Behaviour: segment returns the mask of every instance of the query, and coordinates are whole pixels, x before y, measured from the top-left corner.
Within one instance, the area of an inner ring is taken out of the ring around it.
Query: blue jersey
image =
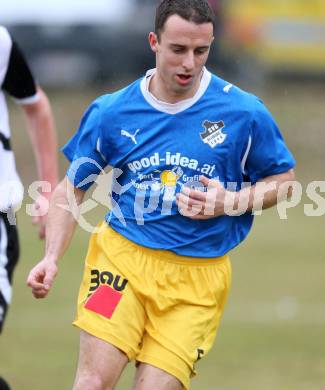
[[[193,98],[174,104],[167,104],[156,99],[148,90],[149,79],[154,71],[120,91],[100,97],[91,104],[84,116],[76,134],[62,150],[71,162],[67,175],[74,185],[85,190],[92,184],[97,174],[107,165],[115,168],[112,193],[114,206],[105,219],[111,227],[128,239],[146,247],[169,250],[181,255],[197,257],[213,257],[223,255],[240,243],[247,235],[254,220],[250,212],[236,217],[227,215],[205,220],[193,220],[180,215],[174,196],[185,186],[200,187],[199,176],[203,175],[211,179],[216,178],[232,190],[239,190],[244,182],[255,183],[265,177],[286,172],[294,166],[294,160],[287,148],[276,124],[262,102],[256,97],[213,75],[205,69],[200,88]]]

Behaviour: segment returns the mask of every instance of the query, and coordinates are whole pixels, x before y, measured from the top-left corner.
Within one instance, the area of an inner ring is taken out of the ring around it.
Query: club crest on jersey
[[[203,142],[207,144],[212,148],[214,148],[219,144],[223,143],[226,139],[227,135],[222,132],[222,130],[225,126],[224,122],[222,120],[217,122],[211,122],[207,120],[205,120],[202,125],[205,129],[204,133],[200,133],[200,136]]]

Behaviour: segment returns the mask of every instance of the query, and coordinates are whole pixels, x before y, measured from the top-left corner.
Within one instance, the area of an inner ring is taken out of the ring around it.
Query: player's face
[[[156,54],[156,60],[157,72],[153,82],[153,92],[161,98],[171,103],[191,97],[194,95],[199,86],[203,68],[207,60],[209,52],[213,39],[213,27],[212,23],[197,24],[185,20],[177,15],[172,15],[167,19],[163,30],[160,35],[160,41],[154,33],[149,33],[149,41],[152,49]]]

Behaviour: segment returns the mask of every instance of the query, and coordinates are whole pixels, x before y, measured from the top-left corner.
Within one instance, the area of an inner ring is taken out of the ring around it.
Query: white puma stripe
[[[130,134],[129,132],[125,130],[121,130],[121,135],[123,135],[127,137],[131,138],[131,140],[135,143],[133,144],[137,144],[136,138],[135,138],[137,134],[140,130],[141,129],[137,129],[134,134]]]

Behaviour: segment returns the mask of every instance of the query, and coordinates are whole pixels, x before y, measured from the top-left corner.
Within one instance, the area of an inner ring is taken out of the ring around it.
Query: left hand
[[[182,215],[195,220],[204,220],[214,218],[225,214],[224,206],[226,193],[227,192],[219,180],[209,179],[204,176],[200,176],[200,182],[207,188],[206,192],[195,190],[185,187],[183,187],[182,192],[176,195],[176,201],[179,211]]]

